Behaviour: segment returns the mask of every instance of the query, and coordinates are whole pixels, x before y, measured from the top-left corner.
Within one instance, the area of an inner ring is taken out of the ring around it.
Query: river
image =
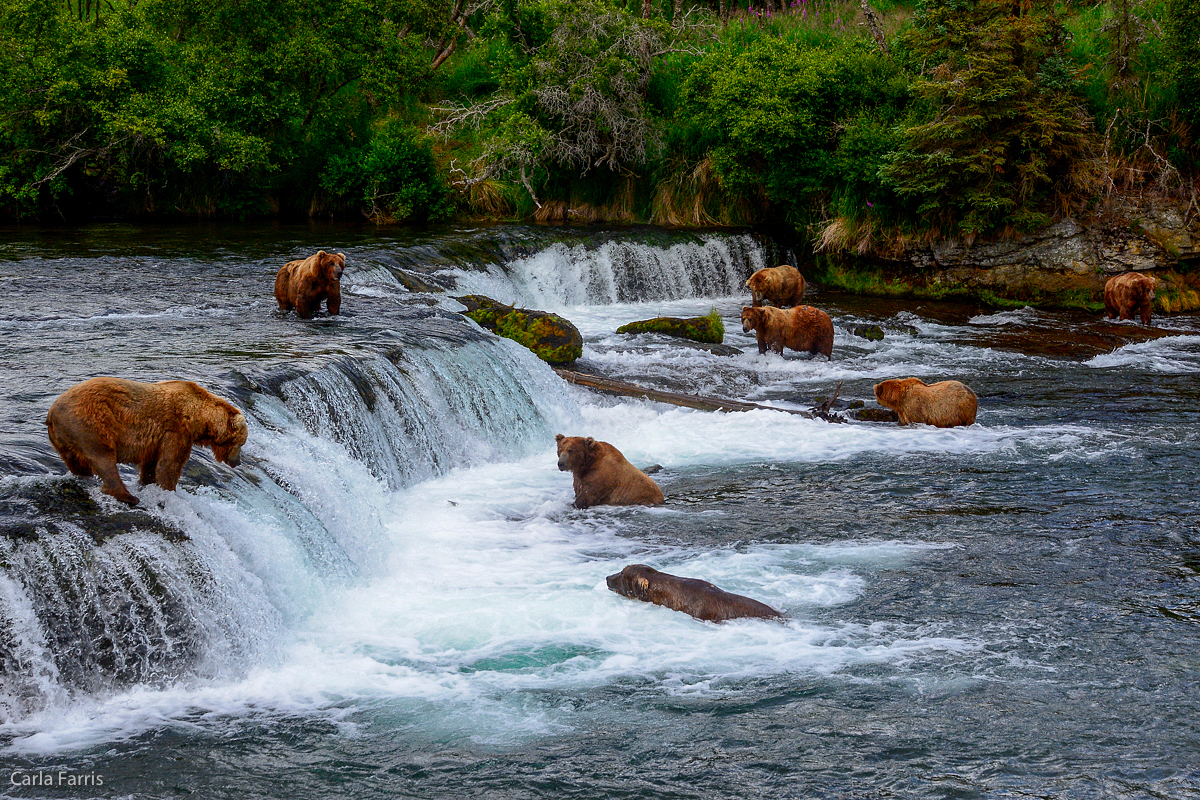
[[[241,798],[1200,798],[1200,316],[1156,317],[1151,329],[1090,314],[809,292],[835,321],[834,359],[759,353],[738,320],[746,275],[792,256],[751,233],[490,226],[398,231],[330,225],[145,227],[106,223],[73,230],[5,229],[0,237],[0,397],[0,797]],[[45,410],[72,383],[103,373],[142,380],[193,379],[245,409],[251,434],[237,471],[197,448],[174,494],[124,478],[143,503],[133,511],[100,493],[97,479],[71,479],[45,436]],[[772,410],[717,414],[595,394],[567,384],[528,351],[465,320],[451,295],[472,293],[560,313],[579,326],[586,343],[577,369],[652,386],[804,410],[832,395],[873,406],[872,384],[892,376],[963,380],[980,396],[977,425],[954,429],[816,420]],[[570,475],[556,470],[555,433],[601,438],[654,474],[668,499],[662,507],[573,509]],[[631,562],[706,580],[782,610],[787,620],[714,624],[613,594],[603,579]],[[271,288],[279,265],[322,248],[346,252],[342,315],[304,321],[277,311]],[[726,324],[725,347],[613,333],[621,323],[665,314],[694,317],[716,307]],[[854,324],[880,325],[880,342],[852,335]]]

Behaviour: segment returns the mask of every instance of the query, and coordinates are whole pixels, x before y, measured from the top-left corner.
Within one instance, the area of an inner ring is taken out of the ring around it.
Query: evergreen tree
[[[957,230],[969,236],[1007,226],[1025,230],[1046,223],[1052,199],[1065,202],[1073,169],[1085,152],[1093,133],[1091,122],[1076,93],[1076,75],[1062,51],[1064,32],[1053,13],[1028,0],[926,0],[918,10],[908,44],[923,70],[913,90],[927,105],[928,119],[906,130],[906,146],[896,153],[883,174],[894,182],[900,195],[916,202],[916,211],[925,223],[949,232]]]

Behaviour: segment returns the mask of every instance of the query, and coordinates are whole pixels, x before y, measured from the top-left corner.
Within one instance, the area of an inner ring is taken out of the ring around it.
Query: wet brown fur
[[[759,353],[764,355],[768,348],[781,355],[785,347],[798,351],[824,355],[831,360],[834,333],[831,319],[825,312],[810,306],[798,306],[787,310],[766,306],[754,307],[743,307],[741,315],[744,332],[756,330]]]
[[[920,378],[910,377],[902,379],[890,379],[874,385],[874,393],[879,403],[897,412],[900,424],[923,423],[944,428],[974,424],[977,412],[977,397],[971,389],[959,381],[951,380],[926,385]]]
[[[621,572],[608,576],[606,580],[610,590],[629,598],[649,602],[689,614],[697,619],[716,622],[739,618],[760,618],[769,619],[782,618],[782,614],[757,600],[725,591],[706,581],[667,574],[641,563],[625,566]]]
[[[788,265],[759,269],[746,282],[752,293],[752,306],[758,307],[763,305],[764,300],[769,301],[777,307],[792,307],[799,304],[805,293],[805,279],[795,267]]]
[[[628,462],[618,449],[606,442],[599,442],[590,437],[568,437],[558,433],[556,437],[559,470],[572,472],[576,507],[581,509],[597,505],[654,505],[664,502],[664,496],[659,486],[644,472]]]
[[[1149,325],[1152,317],[1152,302],[1155,297],[1155,278],[1137,272],[1126,272],[1108,279],[1104,288],[1104,303],[1108,317],[1129,320],[1135,314],[1139,315],[1143,325]]]
[[[319,310],[321,302],[325,300],[329,314],[336,315],[340,313],[340,278],[344,270],[345,255],[341,253],[327,253],[322,250],[306,259],[290,261],[279,270],[275,279],[274,294],[280,309],[285,311],[294,309],[300,318],[309,319]]]
[[[217,460],[235,467],[240,463],[240,451],[248,436],[244,414],[230,403],[190,381],[165,381],[151,384],[111,377],[96,377],[73,386],[56,399],[49,410],[46,421],[50,441],[73,474],[83,476],[98,475],[103,481],[103,492],[134,506],[139,502],[121,480],[117,467],[119,463],[139,465],[141,485],[153,483],[173,492],[194,445],[209,446]]]

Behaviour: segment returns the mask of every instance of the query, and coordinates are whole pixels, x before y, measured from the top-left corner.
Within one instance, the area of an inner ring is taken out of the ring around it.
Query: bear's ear
[[[560,442],[565,438],[563,434],[559,433],[560,434],[557,434],[555,438],[556,442]]]
[[[585,444],[589,447],[593,447],[596,443],[593,437],[587,437],[585,440]]]

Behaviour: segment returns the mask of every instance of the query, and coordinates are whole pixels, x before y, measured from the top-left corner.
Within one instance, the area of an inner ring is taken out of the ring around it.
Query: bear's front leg
[[[757,329],[756,334],[759,355],[762,355],[766,353],[768,348],[765,332],[761,329]]]
[[[174,491],[183,468],[190,456],[192,444],[191,440],[173,434],[165,437],[160,444],[158,460],[155,477],[155,484],[168,491]]]
[[[340,311],[340,301],[341,303],[340,289],[335,286],[330,289],[327,300],[327,310],[330,315],[338,315]]]

